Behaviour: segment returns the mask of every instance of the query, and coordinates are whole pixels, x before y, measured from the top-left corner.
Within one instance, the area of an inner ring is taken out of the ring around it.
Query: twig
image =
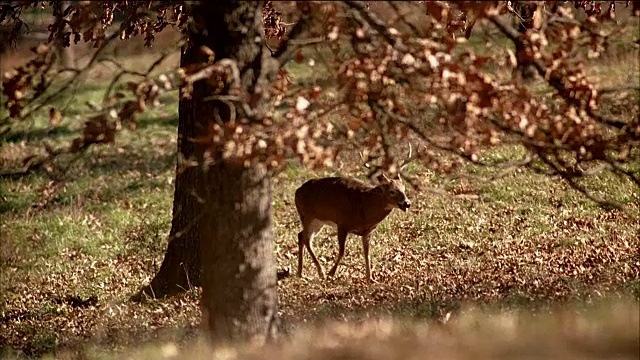
[[[438,144],[431,139],[420,129],[413,123],[409,120],[399,115],[382,108],[375,104],[373,104],[373,109],[378,112],[382,112],[391,118],[407,127],[407,128],[413,132],[425,142],[436,149],[452,153],[472,163],[484,165],[478,160],[474,160],[471,156],[460,151],[456,149],[448,147]]]
[[[323,41],[325,38],[318,37],[310,39],[297,39],[303,32],[309,20],[309,14],[303,14],[303,15],[290,30],[287,38],[272,55],[279,63],[280,67],[284,66],[291,57],[295,50],[291,48],[291,45],[298,45],[297,49],[301,46],[314,43]]]
[[[366,5],[359,1],[351,1],[347,0],[342,2],[344,3],[362,17],[362,18],[368,25],[382,36],[384,37],[387,42],[395,47],[398,51],[404,52],[408,50],[399,38],[393,35],[389,30],[387,24],[386,24],[372,12],[368,9]]]
[[[113,89],[117,83],[123,76],[127,75],[131,75],[146,78],[150,75],[152,71],[164,61],[169,55],[169,53],[165,52],[149,66],[145,72],[134,71],[124,68],[124,66],[116,61],[112,59],[104,59],[103,61],[112,63],[118,67],[122,71],[113,78],[104,94],[103,98],[103,102],[107,102],[109,98]]]
[[[80,70],[58,90],[42,100],[39,104],[20,116],[21,119],[24,119],[48,105],[55,99],[63,95],[66,90],[71,86],[83,75],[89,71],[99,58],[99,55],[104,51],[109,43],[118,37],[118,33],[117,32],[104,39],[105,40],[94,54],[88,64],[84,68]],[[11,116],[7,116],[2,122],[8,121]],[[34,98],[31,102],[35,102],[39,98]]]
[[[640,91],[640,87],[636,86],[621,86],[617,87],[608,87],[599,89],[598,92],[599,93],[603,95],[605,94],[617,92],[627,91],[631,90],[636,91]]]
[[[145,77],[147,74],[140,72],[132,70],[127,69],[121,64],[114,59],[110,58],[103,58],[98,61],[100,63],[110,63],[114,65],[123,72],[125,72],[130,75],[133,75],[141,77]]]
[[[312,37],[314,38],[298,39],[293,39],[289,40],[290,45],[295,45],[304,46],[314,44],[321,43],[326,40],[324,37]]]
[[[71,147],[64,147],[56,149],[52,148],[45,143],[44,146],[46,151],[46,155],[40,156],[33,156],[24,160],[25,164],[22,168],[15,170],[8,170],[0,173],[0,179],[17,179],[29,174],[40,169],[45,165],[61,155],[70,154],[77,154],[65,167],[61,167],[61,172],[66,173],[72,164],[78,160],[93,143],[84,143],[80,148],[73,152]],[[56,180],[61,180],[51,175],[51,172],[47,172],[50,176]]]
[[[402,18],[403,22],[412,30],[415,35],[415,36],[419,36],[421,32],[419,30],[415,25],[408,20],[406,14],[398,7],[397,3],[393,2],[394,1],[389,1],[388,3],[396,12],[400,18]]]

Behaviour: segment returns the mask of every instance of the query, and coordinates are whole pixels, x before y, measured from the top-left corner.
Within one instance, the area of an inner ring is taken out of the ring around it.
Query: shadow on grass
[[[0,142],[7,143],[18,143],[23,141],[30,142],[35,142],[47,139],[57,139],[74,135],[78,132],[71,130],[68,126],[51,129],[52,128],[23,129],[11,131],[1,139],[0,137]]]
[[[81,135],[81,130],[72,130],[68,125],[54,128],[44,127],[39,127],[16,129],[9,132],[0,138],[0,143],[8,143],[12,144],[19,143],[23,141],[36,143],[45,140],[58,140],[66,138],[74,138]],[[167,116],[159,116],[155,117],[147,116],[141,118],[137,124],[137,131],[143,131],[149,128],[155,127],[168,130],[177,130],[178,120],[178,113]],[[85,120],[78,120],[77,123],[80,124]]]
[[[139,129],[144,129],[153,126],[161,126],[162,128],[173,129],[177,131],[178,121],[179,117],[177,112],[168,116],[150,117],[149,116],[139,119],[137,124]]]
[[[280,332],[285,338],[296,334],[299,327],[327,324],[335,321],[356,323],[373,318],[392,318],[397,322],[409,324],[423,321],[436,322],[446,321],[449,317],[458,315],[471,304],[463,298],[453,298],[446,301],[435,300],[429,301],[422,301],[416,297],[399,303],[382,303],[356,308],[350,307],[329,302],[323,307],[316,307],[309,323],[298,318],[287,316],[281,318]],[[172,342],[182,342],[194,338],[199,335],[198,319],[194,319],[192,325],[157,328],[149,332],[141,329],[131,329],[126,326],[100,329],[103,335],[85,339],[74,340],[67,342],[51,341],[44,346],[34,338],[34,344],[24,344],[22,349],[17,349],[25,352],[32,356],[42,356],[49,352],[71,352],[77,354],[83,353],[88,346],[96,346],[101,347],[105,350],[129,345],[134,343],[140,346],[150,345],[160,339]],[[515,301],[508,296],[491,302],[473,304],[484,311],[491,312],[499,312],[510,309],[519,310],[535,313],[557,307],[560,303],[541,300],[523,301],[519,300]],[[565,301],[567,306],[575,303],[571,301]]]
[[[154,176],[173,170],[175,166],[176,156],[172,153],[160,153],[149,156],[149,153],[139,154],[133,152],[116,156],[112,155],[98,156],[94,161],[87,159],[89,163],[81,165],[86,169],[85,179],[87,186],[77,185],[81,191],[76,196],[99,199],[107,202],[129,196],[135,196],[135,192],[158,187],[155,183]],[[107,182],[100,182],[99,179],[106,179]],[[96,181],[99,185],[93,186]]]
[[[120,173],[134,172],[149,173],[159,173],[175,168],[175,159],[176,157],[174,153],[159,153],[155,154],[146,152],[143,154],[138,154],[134,152],[126,152],[120,155],[97,155],[94,161],[87,159],[90,163],[84,165],[89,172],[89,176],[93,178],[104,176],[116,176]]]
[[[111,155],[99,156],[93,159],[86,157],[67,171],[64,183],[65,189],[46,200],[39,193],[35,198],[15,195],[8,192],[4,194],[5,199],[0,205],[0,215],[4,215],[9,213],[18,214],[34,209],[42,211],[51,211],[52,207],[62,207],[71,206],[80,199],[82,204],[89,204],[93,202],[109,202],[127,197],[135,197],[138,192],[142,192],[147,189],[154,189],[167,186],[165,179],[157,179],[153,176],[169,172],[175,168],[175,153],[141,154],[129,153],[118,156]],[[41,169],[22,179],[28,180],[38,178],[49,179]],[[32,191],[40,193],[37,189]]]
[[[25,343],[6,343],[0,349],[0,358],[39,358],[55,354],[64,354],[73,358],[85,358],[89,354],[93,354],[93,348],[97,347],[106,352],[115,351],[118,347],[145,346],[163,341],[170,342],[184,342],[195,338],[198,334],[199,329],[198,325],[187,325],[184,326],[155,327],[151,330],[147,329],[137,331],[126,326],[119,328],[109,326],[92,330],[98,330],[92,335],[88,334],[84,336],[80,335],[69,341],[60,341],[59,334],[53,329],[35,332]]]

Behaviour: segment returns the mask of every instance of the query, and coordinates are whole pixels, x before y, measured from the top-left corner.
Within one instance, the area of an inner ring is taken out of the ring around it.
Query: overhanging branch
[[[488,15],[488,19],[505,35],[515,44],[519,46],[524,46],[523,35],[510,25],[497,14],[492,13]],[[549,70],[541,59],[534,59],[530,61],[535,67],[538,73],[542,78],[547,79],[547,83],[557,90],[561,94],[566,93],[570,91],[558,77],[551,76],[547,77]],[[617,129],[622,129],[628,124],[625,122],[620,120],[609,118],[595,112],[591,107],[587,106],[585,109],[588,115],[601,123]],[[578,99],[569,97],[563,97],[565,101],[579,108],[582,107]],[[640,134],[635,135],[640,136]]]
[[[404,52],[408,50],[401,40],[401,39],[393,35],[386,24],[364,4],[359,1],[351,1],[347,0],[342,2],[345,4],[356,12],[370,27],[381,35],[390,44],[399,51]]]

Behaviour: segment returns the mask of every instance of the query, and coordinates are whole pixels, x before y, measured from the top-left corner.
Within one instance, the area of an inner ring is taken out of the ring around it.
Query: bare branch
[[[352,9],[373,29],[386,39],[386,41],[400,51],[407,51],[406,47],[399,38],[393,35],[386,24],[372,12],[368,8],[366,5],[359,1],[342,1]]]
[[[389,111],[387,109],[383,109],[376,104],[372,103],[373,107],[372,107],[375,111],[384,113],[385,114],[396,121],[397,121],[405,126],[417,135],[426,143],[436,149],[448,152],[456,155],[470,162],[474,163],[478,163],[478,161],[473,159],[471,155],[463,153],[457,149],[449,147],[439,144],[434,141],[411,121],[399,115]]]
[[[598,92],[599,93],[603,95],[605,94],[621,92],[628,91],[640,91],[640,87],[636,86],[619,86],[615,87],[607,87],[599,89]]]
[[[50,165],[54,159],[61,155],[70,154],[73,152],[70,147],[57,148],[57,149],[52,148],[45,143],[46,154],[39,156],[33,156],[25,159],[22,168],[0,172],[0,179],[5,180],[15,180],[34,172],[45,168],[48,175],[59,177],[60,175],[54,175],[54,169],[46,169],[46,165]],[[66,173],[73,162],[75,162],[88,147],[88,145],[83,147],[77,152],[78,156],[74,157],[68,165],[59,169],[58,173]]]
[[[150,76],[151,72],[157,68],[162,62],[168,58],[169,54],[168,52],[164,52],[150,65],[144,73],[130,70],[124,68],[124,66],[113,59],[104,59],[101,61],[109,62],[113,64],[122,70],[113,78],[104,94],[103,98],[103,102],[106,102],[109,98],[113,89],[118,82],[123,76],[130,75],[146,78]]]
[[[421,33],[419,29],[411,22],[407,19],[406,12],[402,11],[397,3],[389,0],[388,4],[394,9],[397,14],[403,21],[411,30],[413,32],[414,36],[418,36]]]

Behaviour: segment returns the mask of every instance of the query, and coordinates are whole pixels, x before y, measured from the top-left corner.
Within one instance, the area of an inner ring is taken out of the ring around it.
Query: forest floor
[[[438,358],[465,358],[465,354],[476,354],[477,358],[513,358],[513,354],[546,354],[555,358],[627,358],[639,351],[638,305],[640,291],[640,188],[605,172],[589,180],[592,189],[626,205],[626,211],[602,208],[556,179],[520,169],[488,183],[442,176],[412,164],[410,170],[425,185],[464,197],[407,190],[414,206],[406,213],[394,211],[375,232],[371,253],[377,284],[366,284],[359,240],[349,237],[345,259],[334,278],[320,282],[309,259],[305,258],[305,278],[287,277],[278,283],[282,331],[296,340],[269,353],[247,352],[249,358],[325,358],[331,354],[354,358],[406,358],[421,351],[440,351]],[[162,261],[170,227],[176,157],[177,93],[163,99],[163,105],[143,114],[135,131],[122,130],[114,144],[94,147],[79,156],[60,159],[69,166],[63,176],[53,180],[42,171],[0,183],[0,357],[15,358],[51,355],[63,358],[117,358],[148,347],[138,358],[170,357],[198,335],[200,290],[195,288],[168,300],[133,303],[128,298],[151,279]],[[64,107],[62,123],[51,128],[46,110],[36,114],[2,144],[0,170],[13,168],[27,155],[39,153],[45,140],[53,144],[69,143],[76,135],[88,102],[99,102],[114,68],[100,64],[71,96],[57,101]],[[294,190],[309,178],[333,174],[365,175],[360,163],[345,158],[332,169],[314,171],[291,164],[274,178],[275,246],[279,269],[296,271],[298,219],[293,202]],[[638,49],[600,59],[591,74],[606,86],[639,85]],[[334,230],[326,230],[316,239],[316,252],[327,269],[338,247]],[[162,48],[134,59],[133,54],[141,51],[133,45],[118,54],[129,68],[146,67]],[[293,73],[299,83],[314,83],[316,75],[300,70]],[[489,157],[512,156],[518,149],[506,148],[483,155]],[[158,71],[176,66],[179,53],[175,50]],[[469,166],[468,172],[478,176],[492,176],[493,170]],[[631,105],[611,108],[618,115],[638,110]],[[624,101],[634,104],[639,98],[634,95]],[[225,357],[241,356],[228,350]]]

